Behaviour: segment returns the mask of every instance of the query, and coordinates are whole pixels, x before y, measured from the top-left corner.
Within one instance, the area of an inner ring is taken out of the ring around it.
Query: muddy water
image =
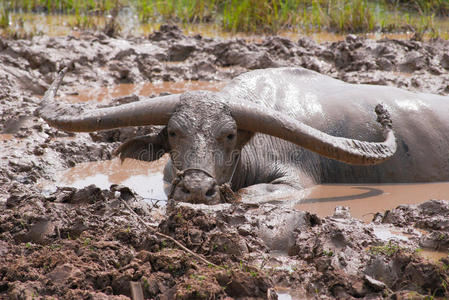
[[[420,251],[418,251],[418,254],[434,262],[438,262],[439,260],[443,258],[447,258],[449,256],[449,252],[435,251],[427,249],[420,249]]]
[[[165,82],[153,83],[149,82],[140,84],[120,84],[108,87],[100,87],[92,89],[81,90],[74,95],[69,95],[65,98],[72,103],[78,102],[97,101],[99,102],[109,101],[115,98],[122,97],[134,94],[141,96],[145,96],[158,95],[165,92],[175,94],[182,93],[187,91],[202,90],[218,91],[225,86],[226,82],[193,81],[180,81],[178,82]]]
[[[13,134],[0,134],[0,141],[12,140],[11,139],[13,138]]]
[[[400,241],[407,242],[412,238],[424,236],[430,232],[416,228],[406,233],[402,231],[398,228],[394,228],[388,224],[378,224],[372,227],[374,233],[378,238],[386,243],[390,241]],[[449,256],[449,252],[435,250],[433,249],[421,248],[416,249],[416,253],[426,259],[433,262],[437,262],[441,259]]]
[[[118,158],[114,160],[82,163],[75,166],[60,173],[57,180],[59,186],[68,186],[80,188],[93,184],[102,189],[109,189],[111,184],[121,184],[125,185],[143,197],[148,200],[166,200],[166,195],[164,191],[163,175],[162,171],[169,157],[164,155],[160,160],[153,162],[146,162],[130,159],[126,159],[122,162]]]
[[[449,182],[441,183],[405,184],[374,184],[352,185],[319,185],[311,189],[310,193],[296,208],[314,213],[322,217],[328,216],[332,215],[336,206],[349,206],[351,215],[367,222],[371,221],[372,217],[376,212],[380,212],[394,208],[401,204],[416,204],[421,203],[430,199],[449,199]]]

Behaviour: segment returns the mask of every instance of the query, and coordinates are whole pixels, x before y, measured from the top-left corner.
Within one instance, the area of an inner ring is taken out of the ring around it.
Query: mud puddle
[[[377,224],[371,227],[376,237],[385,242],[402,242],[406,243],[413,239],[420,238],[429,234],[429,232],[415,228],[413,229],[407,229],[407,231],[403,231],[396,227],[393,227],[389,224]],[[441,251],[425,248],[418,248],[414,251],[420,256],[428,260],[434,262],[438,262],[440,259],[449,257],[449,252]]]
[[[69,95],[65,98],[72,103],[92,101],[101,102],[107,102],[112,100],[112,99],[131,95],[148,96],[156,96],[162,93],[179,94],[187,91],[202,90],[217,91],[226,85],[226,82],[202,81],[181,81],[177,82],[163,82],[153,83],[149,82],[140,84],[120,84],[109,87],[100,87],[92,89],[81,90],[73,95]]]
[[[321,217],[330,216],[332,215],[336,206],[346,206],[350,207],[350,212],[353,217],[361,219],[365,222],[370,222],[376,212],[381,212],[392,209],[402,204],[417,204],[422,203],[430,199],[449,199],[449,182],[443,182],[441,183],[409,184],[375,184],[353,185],[319,185],[311,189],[310,193],[296,208],[314,213]]]
[[[431,261],[436,262],[440,261],[441,259],[446,258],[449,256],[449,253],[447,252],[439,251],[435,251],[427,249],[420,249],[418,252],[419,255]]]
[[[11,140],[13,138],[13,134],[0,134],[0,141]]]
[[[168,159],[168,156],[164,156],[160,160],[153,162],[146,162],[130,159],[126,159],[122,162],[118,158],[111,160],[82,163],[63,171],[57,175],[56,186],[66,186],[78,188],[82,188],[93,184],[102,189],[108,189],[113,184],[122,184],[130,188],[146,200],[157,201],[165,201],[167,197],[164,191],[163,170],[164,166]],[[47,186],[43,189],[51,190],[52,187]]]

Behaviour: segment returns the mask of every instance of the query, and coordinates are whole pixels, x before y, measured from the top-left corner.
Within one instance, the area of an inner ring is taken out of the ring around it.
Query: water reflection
[[[377,224],[372,227],[374,235],[381,240],[385,242],[395,241],[404,242],[408,242],[410,239],[419,238],[428,234],[428,232],[417,228],[414,228],[406,233],[401,231],[390,224]],[[432,262],[438,262],[440,259],[449,257],[449,252],[440,251],[432,249],[424,248],[416,248],[416,253],[422,257]]]
[[[121,184],[125,185],[146,199],[157,200],[166,200],[166,195],[164,191],[163,173],[163,169],[169,157],[165,156],[157,161],[151,162],[144,162],[131,159],[127,159],[122,163],[117,159],[102,161],[82,163],[63,172],[59,176],[57,185],[64,186],[68,186],[80,188],[93,184],[97,185],[100,189],[108,189],[111,184]]]
[[[327,202],[333,202],[344,201],[361,199],[378,196],[383,194],[383,191],[379,189],[375,188],[365,187],[350,187],[350,189],[368,190],[366,192],[358,194],[355,194],[340,196],[323,197],[319,198],[309,198],[305,199],[300,203],[304,204],[308,203]]]
[[[278,300],[300,300],[312,298],[310,296],[308,297],[304,290],[299,289],[295,289],[283,287],[276,287],[275,289],[278,297]]]

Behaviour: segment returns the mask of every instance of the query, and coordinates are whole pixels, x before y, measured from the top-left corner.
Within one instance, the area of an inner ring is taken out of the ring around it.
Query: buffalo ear
[[[135,137],[125,142],[118,147],[113,153],[114,156],[119,156],[122,161],[126,158],[130,158],[145,161],[152,161],[157,160],[162,157],[165,153],[169,151],[166,136],[166,130],[165,128],[157,134],[153,135],[148,135]]]

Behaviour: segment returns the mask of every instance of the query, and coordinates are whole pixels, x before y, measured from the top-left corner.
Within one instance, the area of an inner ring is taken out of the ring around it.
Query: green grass
[[[429,15],[434,14],[441,17],[449,17],[449,0],[411,0],[413,1],[407,0],[387,0],[386,2],[395,6],[399,5],[409,10],[413,10],[418,12],[422,14],[427,14]]]
[[[396,244],[390,241],[388,243],[381,246],[371,246],[369,250],[370,253],[377,255],[391,256],[395,254],[399,251],[401,250],[405,250],[407,249],[403,248],[400,247]]]
[[[0,28],[8,28],[9,26],[9,20],[10,18],[8,9],[5,7],[0,7]]]
[[[325,31],[341,33],[394,32],[399,32],[410,29],[422,34],[427,33],[433,37],[447,35],[448,27],[441,29],[439,17],[449,17],[449,0],[443,0],[324,0],[1,0],[0,5],[0,28],[8,28],[13,21],[10,13],[31,13],[62,14],[74,16],[76,20],[69,25],[84,29],[101,29],[106,23],[100,24],[95,18],[112,15],[112,22],[119,12],[126,8],[132,7],[136,13],[141,24],[165,22],[169,21],[185,25],[203,23],[213,24],[226,31],[235,32],[264,33],[276,33],[283,30],[290,30],[307,33]],[[117,26],[113,30],[121,30]]]

